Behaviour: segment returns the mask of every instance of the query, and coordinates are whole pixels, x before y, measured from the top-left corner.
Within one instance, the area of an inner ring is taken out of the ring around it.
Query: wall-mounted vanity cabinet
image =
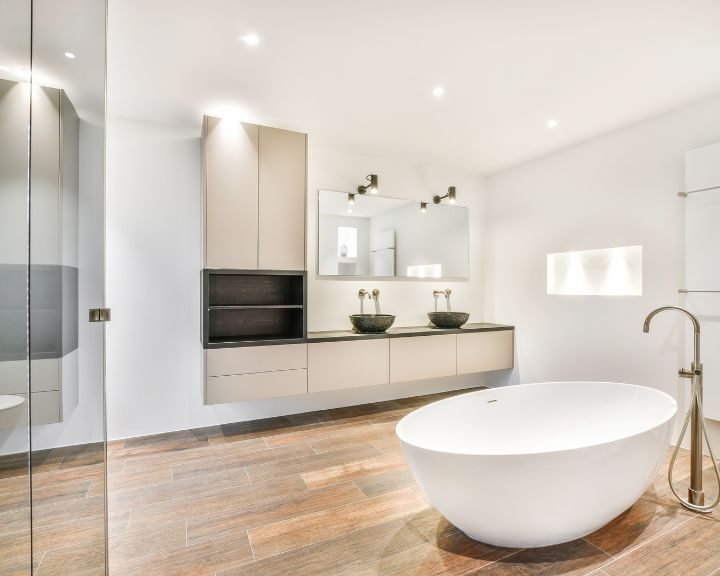
[[[206,404],[213,404],[364,387],[513,368],[514,331],[511,326],[477,324],[457,330],[439,331],[425,327],[394,329],[383,335],[362,335],[347,331],[310,333],[303,344],[270,345],[206,350]]]
[[[203,153],[204,215],[204,268],[215,268],[257,270],[305,270],[305,242],[307,158],[307,134],[239,122],[235,120],[204,116],[202,133]]]

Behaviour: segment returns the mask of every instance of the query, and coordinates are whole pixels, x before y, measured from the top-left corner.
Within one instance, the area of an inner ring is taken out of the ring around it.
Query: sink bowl
[[[446,312],[432,312],[428,313],[429,319],[433,325],[439,328],[459,328],[467,322],[470,314],[461,312]]]
[[[353,326],[358,332],[367,333],[383,333],[393,325],[395,319],[395,315],[383,314],[354,314],[349,317]]]
[[[21,405],[25,402],[25,398],[21,396],[15,395],[0,395],[0,412],[13,409]]]

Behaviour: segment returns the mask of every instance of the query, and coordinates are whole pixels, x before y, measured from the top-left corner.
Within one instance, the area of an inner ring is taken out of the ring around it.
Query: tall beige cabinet
[[[305,247],[307,138],[306,134],[206,116],[203,123],[204,241],[204,268],[217,268],[255,270],[305,270]]]
[[[203,194],[204,216],[203,325],[202,341],[205,352],[205,403],[214,404],[307,393],[306,294],[305,274],[307,134],[205,116],[203,123]]]

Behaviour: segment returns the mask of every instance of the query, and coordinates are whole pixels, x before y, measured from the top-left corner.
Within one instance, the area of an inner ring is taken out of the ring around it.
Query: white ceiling
[[[458,166],[485,174],[720,92],[720,1],[712,0],[224,0],[109,0],[109,114],[198,128],[202,114],[237,115],[244,120],[310,132],[312,145],[371,155],[408,159],[419,164]],[[239,35],[257,33],[261,43],[252,49],[237,39]],[[446,96],[439,101],[430,94],[435,85],[444,85]],[[545,124],[548,117],[558,118],[558,128],[548,129]]]

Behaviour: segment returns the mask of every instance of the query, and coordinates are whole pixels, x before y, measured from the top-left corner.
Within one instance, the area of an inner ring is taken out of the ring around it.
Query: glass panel
[[[469,274],[469,215],[466,207],[351,193],[319,190],[318,271],[320,276],[346,276],[467,279]]]
[[[0,120],[0,503],[0,574],[30,575],[30,516],[29,431],[28,427],[29,405],[28,312],[28,224],[30,92],[29,75],[31,56],[31,0],[0,0]]]
[[[106,563],[105,443],[103,358],[104,354],[104,324],[88,322],[88,309],[104,306],[104,174],[105,4],[103,0],[33,0],[30,232],[30,370],[32,462],[33,558],[39,574],[104,574]]]

